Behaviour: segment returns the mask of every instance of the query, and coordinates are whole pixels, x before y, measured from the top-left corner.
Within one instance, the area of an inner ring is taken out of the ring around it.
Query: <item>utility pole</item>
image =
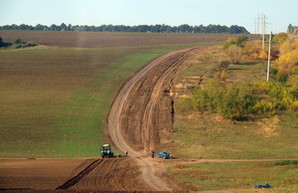
[[[262,47],[263,51],[265,47],[265,40],[266,26],[266,17],[263,13],[262,15],[261,25],[262,27]]]
[[[255,18],[255,34],[257,34],[257,26],[258,22],[257,24],[257,18]]]
[[[271,45],[272,35],[272,31],[269,36],[269,44],[268,57],[267,72],[267,83],[269,80],[269,73],[270,69],[271,55]]]
[[[260,34],[260,29],[259,31],[260,23],[260,14],[258,14],[257,23],[257,34]]]
[[[265,48],[265,37],[267,29],[267,25],[271,23],[267,23],[268,16],[267,18],[266,15],[262,13],[263,14],[258,14],[258,16],[255,20],[255,30],[256,34],[260,34],[261,35],[262,43],[262,50],[266,49]]]

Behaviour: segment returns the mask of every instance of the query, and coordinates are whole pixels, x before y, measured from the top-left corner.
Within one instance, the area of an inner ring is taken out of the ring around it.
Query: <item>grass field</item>
[[[188,183],[188,188],[195,190],[241,190],[241,192],[254,192],[285,193],[296,192],[298,188],[298,161],[274,161],[270,162],[235,162],[213,163],[204,163],[196,164],[178,165],[168,169],[167,173],[174,177],[174,181],[179,184],[179,183],[184,182]],[[265,182],[274,187],[271,189],[256,190],[252,187],[257,184],[264,184]]]
[[[293,158],[298,157],[298,147],[297,143],[298,135],[298,122],[297,113],[290,111],[267,118],[258,118],[245,121],[233,121],[224,119],[222,116],[211,113],[203,113],[185,108],[188,105],[180,106],[177,99],[175,106],[175,120],[173,134],[173,141],[176,142],[172,149],[177,156],[183,157],[196,158],[200,157],[207,158]],[[180,77],[181,82],[188,77],[192,77],[197,76],[207,78],[215,78],[218,71],[219,61],[228,60],[226,56],[222,52],[219,46],[215,47],[211,47],[200,53],[194,62]],[[258,61],[256,62],[248,61],[245,59],[239,64],[230,64],[226,69],[226,81],[242,81],[246,82],[257,81],[266,81],[266,63]],[[200,61],[200,55],[207,54],[211,56],[207,63]]]
[[[37,156],[41,157],[54,156],[96,156],[100,144],[108,141],[103,131],[105,124],[105,118],[115,95],[123,82],[143,65],[155,57],[171,50],[166,48],[121,48],[117,49],[106,48],[102,49],[98,48],[87,49],[83,48],[46,48],[33,50],[13,50],[0,52],[1,64],[0,92],[1,110],[1,157],[32,157]]]
[[[140,34],[128,33],[47,32],[8,31],[0,31],[5,43],[13,38],[19,37],[26,41],[41,43],[53,46],[41,46],[23,49],[16,49],[8,48],[0,49],[0,153],[0,157],[64,157],[97,156],[99,145],[109,141],[104,130],[108,111],[115,95],[125,80],[145,64],[154,58],[162,54],[185,47],[213,44],[224,41],[228,35],[199,35],[184,34],[180,36],[168,34]]]

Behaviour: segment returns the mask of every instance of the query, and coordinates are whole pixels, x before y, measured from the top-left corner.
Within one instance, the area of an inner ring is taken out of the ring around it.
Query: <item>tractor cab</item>
[[[111,145],[109,144],[104,144],[100,149],[101,156],[102,158],[106,157],[110,158],[114,156],[112,151],[111,150]]]

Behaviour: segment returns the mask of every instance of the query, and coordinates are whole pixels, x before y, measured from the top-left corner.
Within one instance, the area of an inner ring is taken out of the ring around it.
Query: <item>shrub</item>
[[[294,109],[296,108],[297,95],[295,94],[297,89],[293,86],[290,87],[285,84],[278,82],[262,82],[264,83],[259,83],[255,84],[256,87],[254,91],[256,95],[257,95],[261,98],[259,100],[264,102],[258,102],[261,104],[256,104],[253,108],[256,113],[267,113],[267,115],[271,115],[275,114],[278,110]]]
[[[276,62],[278,70],[282,73],[286,74],[290,74],[296,65],[297,67],[298,65],[298,49],[297,49],[290,51],[285,54],[284,54],[277,59]]]
[[[1,36],[0,37],[0,47],[4,46],[3,45],[3,40]]]
[[[274,164],[277,165],[283,165],[281,166],[286,165],[298,165],[298,161],[296,160],[288,160],[284,161],[281,161]]]
[[[193,108],[202,111],[208,111],[218,113],[228,119],[234,119],[239,120],[245,118],[249,114],[257,114],[262,117],[263,116],[269,117],[282,110],[291,109],[295,111],[298,107],[297,94],[298,96],[298,90],[295,86],[288,87],[287,85],[277,82],[260,82],[251,84],[239,82],[225,83],[215,79],[211,80],[208,80],[204,86],[196,88],[193,93],[192,100]],[[298,87],[298,82],[294,81],[296,86]]]
[[[222,82],[215,80],[209,80],[204,86],[203,88],[197,87],[194,91],[193,96],[193,100],[194,108],[203,111],[209,111],[219,113],[224,117],[228,119],[242,119],[244,115],[250,112],[251,106],[255,103],[253,98],[251,89],[244,83],[235,83],[223,84]]]
[[[228,49],[227,51],[227,55],[228,55],[230,59],[232,64],[237,64],[239,63],[242,56],[242,49],[239,47],[235,45],[231,45]]]
[[[273,36],[272,42],[274,43],[281,44],[285,42],[289,37],[288,34],[283,32],[284,33],[280,33],[278,34]]]
[[[257,101],[255,105],[252,108],[252,109],[254,112],[254,113],[268,117],[275,115],[276,113],[275,108],[276,110],[276,104],[266,100],[259,100],[261,101]]]
[[[289,52],[294,50],[297,49],[298,49],[298,38],[295,38],[295,39],[287,41],[285,41],[282,45],[281,43],[279,50],[280,48],[280,53],[283,55],[289,53]]]
[[[14,38],[13,45],[15,45],[16,46],[22,44],[22,42],[21,38],[16,38],[15,40]]]
[[[212,57],[212,55],[208,54],[204,54],[200,55],[197,59],[198,60],[205,64],[207,64],[211,61]]]
[[[288,74],[281,72],[277,72],[276,75],[276,80],[280,82],[285,83],[287,80],[289,76]]]
[[[215,79],[216,78],[222,81],[226,81],[227,77],[228,79],[228,74],[226,70],[224,70],[220,72],[215,75]]]
[[[183,112],[187,112],[193,109],[192,101],[191,98],[180,98],[176,101],[175,105],[175,109],[177,109],[179,111]]]
[[[224,46],[224,50],[227,50],[230,46],[235,45],[242,48],[244,47],[246,42],[248,39],[248,37],[244,35],[241,35],[243,36],[229,38],[225,43]]]
[[[218,62],[219,68],[225,69],[226,67],[227,69],[230,63],[228,60],[221,60],[221,58]]]

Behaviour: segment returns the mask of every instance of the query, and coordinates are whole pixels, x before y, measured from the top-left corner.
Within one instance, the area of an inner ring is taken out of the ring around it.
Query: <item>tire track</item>
[[[73,186],[81,180],[96,168],[96,167],[103,161],[98,159],[93,162],[86,168],[79,173],[79,174],[72,178],[62,185],[56,188],[58,190],[67,189],[71,187],[72,186]]]
[[[92,191],[99,190],[110,191],[114,191],[141,190],[138,186],[138,180],[134,177],[139,175],[138,169],[130,158],[116,158],[114,159],[105,159],[91,172],[76,184],[70,188],[70,190],[79,191],[83,191],[88,190]]]

